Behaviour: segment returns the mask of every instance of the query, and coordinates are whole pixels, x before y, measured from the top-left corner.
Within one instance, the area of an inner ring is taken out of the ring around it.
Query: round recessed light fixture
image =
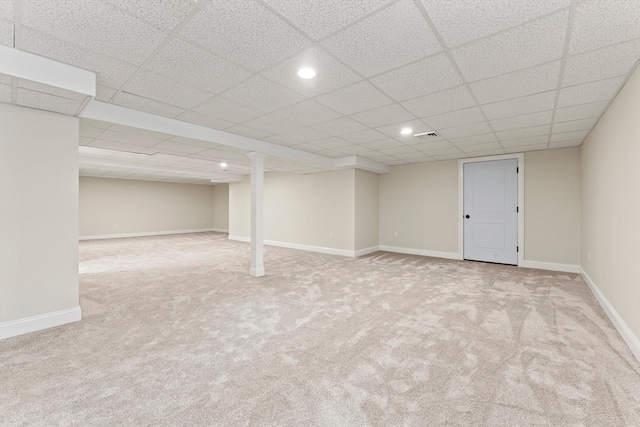
[[[220,165],[221,168],[227,168],[227,166],[228,166],[226,162],[221,162]]]
[[[310,79],[315,77],[316,75],[316,71],[310,68],[302,68],[297,72],[298,76],[304,79]]]
[[[404,128],[399,132],[403,135],[408,135],[412,133],[414,131],[410,128]]]

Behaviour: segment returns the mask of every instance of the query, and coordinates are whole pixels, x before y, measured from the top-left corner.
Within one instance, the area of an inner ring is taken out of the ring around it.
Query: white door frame
[[[518,153],[514,154],[510,154],[473,158],[459,159],[458,164],[458,259],[464,260],[464,223],[463,219],[464,211],[464,164],[489,161],[512,159],[517,159],[519,171],[517,175],[518,183],[518,206],[519,210],[518,219],[518,266],[523,266],[524,260],[524,198],[524,153]]]

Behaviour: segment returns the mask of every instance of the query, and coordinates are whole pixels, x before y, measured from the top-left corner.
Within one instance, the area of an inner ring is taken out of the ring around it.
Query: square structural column
[[[263,231],[263,194],[264,172],[264,159],[268,156],[263,153],[254,152],[246,154],[251,160],[251,262],[249,274],[254,277],[260,277],[265,275],[265,271],[263,262],[264,254]]]

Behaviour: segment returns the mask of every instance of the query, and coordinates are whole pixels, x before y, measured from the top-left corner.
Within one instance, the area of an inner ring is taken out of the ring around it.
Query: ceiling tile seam
[[[14,0],[14,48],[19,49],[22,41],[22,0]],[[12,76],[12,87],[11,100],[12,104],[17,104],[18,82],[18,78]]]
[[[131,83],[143,70],[151,71],[144,67],[149,64],[160,52],[165,46],[167,46],[177,33],[181,31],[189,22],[207,3],[203,2],[194,7],[191,11],[160,43],[139,66],[134,64],[137,68],[135,72],[131,75],[112,97],[111,99],[113,99],[127,88]],[[175,82],[179,84],[183,82]],[[135,15],[127,14],[131,16]]]
[[[620,45],[634,41],[639,41],[640,43],[640,37],[637,37],[610,44],[592,49],[579,52],[572,55],[567,55],[567,58],[574,58],[578,56],[584,55],[602,50],[610,49],[611,48]]]
[[[484,118],[487,124],[496,138],[496,140],[500,141],[495,130],[489,121],[487,116],[473,91],[472,91],[469,83],[456,62],[451,52],[440,33],[438,31],[433,21],[423,5],[421,0],[413,0],[416,5],[434,34],[434,35],[441,45],[445,54],[458,74],[465,87]],[[499,143],[503,150],[505,149],[500,142]]]
[[[116,4],[109,0],[101,0],[106,4],[123,13],[150,26],[167,35],[172,34],[173,30],[165,27],[147,19],[144,15],[135,14],[124,8]],[[201,5],[197,2],[193,2],[195,6],[194,6],[192,10],[199,7],[202,8],[205,3],[204,1]],[[185,19],[189,16],[190,12],[185,18]]]
[[[556,89],[556,93],[552,112],[551,125],[547,146],[548,149],[553,132],[556,112],[558,106],[567,59],[573,26],[575,20],[575,16],[577,8],[577,0],[571,0],[570,11],[568,17],[562,56],[561,58],[560,67]]]

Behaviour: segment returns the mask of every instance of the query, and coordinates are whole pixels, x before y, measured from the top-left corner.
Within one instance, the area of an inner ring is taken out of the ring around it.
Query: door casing
[[[517,162],[519,171],[517,175],[518,185],[518,205],[519,209],[518,222],[518,266],[523,266],[524,262],[525,243],[524,240],[524,219],[525,215],[524,194],[524,153],[518,153],[516,154],[510,154],[484,157],[460,159],[458,162],[458,259],[463,260],[464,254],[464,223],[463,219],[464,211],[464,163],[471,163],[510,159],[517,159]]]

